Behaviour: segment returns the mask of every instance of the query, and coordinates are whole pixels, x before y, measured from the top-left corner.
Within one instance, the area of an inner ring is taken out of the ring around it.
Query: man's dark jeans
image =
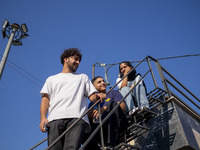
[[[78,123],[67,132],[51,149],[52,150],[77,150],[80,148],[81,144],[81,140],[84,134],[86,127],[86,123],[85,121],[81,119]],[[70,126],[78,119],[76,118],[66,118],[68,119],[63,119],[55,120],[50,122],[50,125],[48,133],[48,145],[50,145],[56,139]]]

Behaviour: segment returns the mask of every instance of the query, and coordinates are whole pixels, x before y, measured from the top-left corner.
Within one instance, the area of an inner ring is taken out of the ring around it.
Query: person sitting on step
[[[137,82],[141,79],[141,75],[140,74],[136,74],[136,70],[134,69],[133,68],[132,64],[128,61],[124,61],[119,64],[119,78],[117,78],[116,83],[118,83],[125,75],[126,77],[118,84],[118,88],[123,97],[124,96],[129,92],[131,87],[135,86]],[[131,92],[127,97],[125,100],[126,105],[126,109],[129,114],[130,115],[134,113],[137,109],[149,108],[149,102],[146,96],[145,85],[144,87],[144,82],[142,79],[139,83]],[[127,77],[126,75],[130,72],[130,73]]]

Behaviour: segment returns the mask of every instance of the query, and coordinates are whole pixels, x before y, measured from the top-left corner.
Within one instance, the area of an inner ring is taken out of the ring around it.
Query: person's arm
[[[99,116],[99,113],[97,109],[94,109],[92,112],[92,118],[96,117],[96,120]],[[101,115],[106,111],[107,107],[108,106],[104,106],[100,108],[100,111]]]
[[[128,79],[128,75],[127,77],[125,77],[122,81],[120,89],[121,89],[126,86],[127,86]]]
[[[121,94],[117,89],[115,93],[114,91],[114,97],[113,97],[116,102],[119,103],[123,98],[123,96]],[[120,107],[126,114],[126,106],[124,101],[122,101],[120,105]]]
[[[103,99],[106,98],[106,94],[102,93],[95,93],[91,94],[88,98],[91,102],[95,103],[97,100],[101,99],[101,102],[103,102]]]
[[[120,105],[121,109],[126,113],[126,109],[125,102],[122,102]],[[118,103],[119,103],[119,102],[118,101]]]
[[[128,78],[129,77],[125,75],[129,74],[128,73],[131,69],[131,67],[127,66],[127,67],[124,73],[124,76],[126,76],[124,79],[122,81],[120,89],[126,86],[127,86]]]
[[[48,121],[46,117],[48,111],[49,105],[49,98],[47,94],[44,94],[42,97],[40,109],[40,128],[42,132],[46,132],[46,130],[44,128],[45,123],[48,123]]]

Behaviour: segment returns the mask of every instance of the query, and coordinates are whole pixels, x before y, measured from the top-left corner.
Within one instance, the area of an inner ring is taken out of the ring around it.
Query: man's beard
[[[68,67],[71,71],[72,72],[76,72],[76,71],[78,67],[78,64],[76,67],[75,64],[71,63],[73,64],[69,64],[68,62]]]

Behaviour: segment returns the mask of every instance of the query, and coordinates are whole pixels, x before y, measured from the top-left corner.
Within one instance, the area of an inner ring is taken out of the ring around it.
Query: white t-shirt
[[[80,118],[80,117],[87,109],[87,99],[92,93],[97,92],[97,91],[89,79],[87,75],[83,74],[67,73],[60,73],[53,76],[50,76],[46,81],[43,87],[40,92],[41,95],[46,94],[44,93],[48,94],[50,101],[50,103],[48,115],[48,121],[67,118]],[[87,115],[82,119],[89,123]]]

